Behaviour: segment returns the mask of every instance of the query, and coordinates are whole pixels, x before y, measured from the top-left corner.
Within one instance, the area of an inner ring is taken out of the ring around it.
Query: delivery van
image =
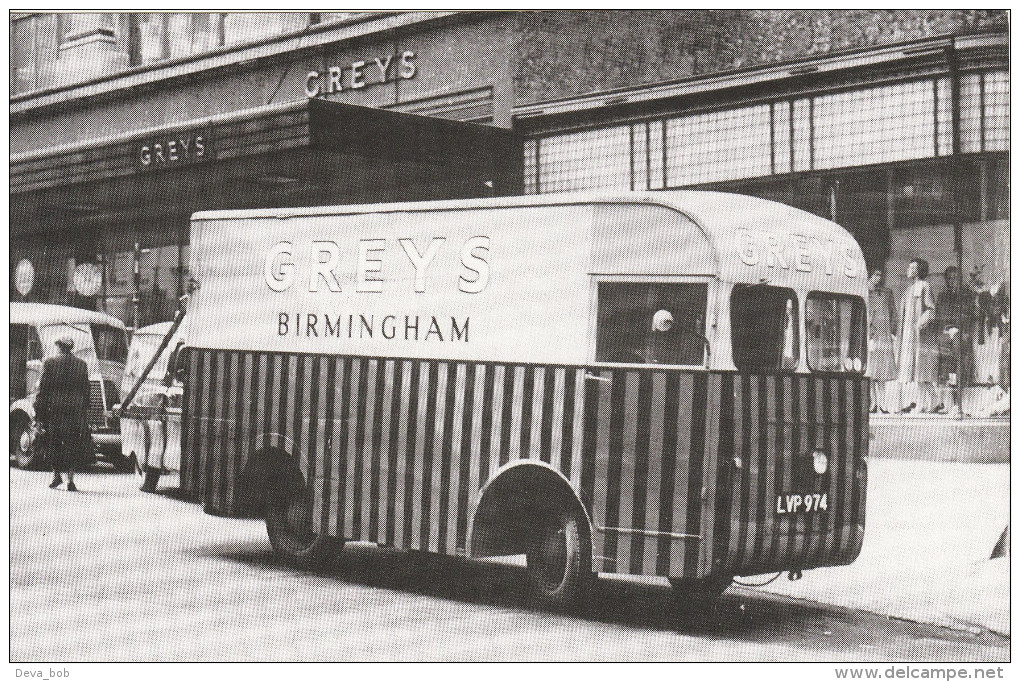
[[[347,540],[468,557],[525,555],[530,590],[536,602],[559,608],[577,599],[599,572],[664,577],[684,600],[717,595],[737,576],[847,564],[859,554],[864,530],[868,440],[866,265],[851,234],[830,221],[778,203],[733,194],[679,191],[612,195],[571,194],[446,202],[197,213],[192,220],[187,374],[182,423],[181,485],[216,515],[264,514],[273,550],[299,564],[332,557]]]

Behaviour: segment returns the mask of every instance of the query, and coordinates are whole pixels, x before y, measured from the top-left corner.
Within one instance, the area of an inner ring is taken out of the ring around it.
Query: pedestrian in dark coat
[[[38,394],[35,401],[36,418],[44,430],[48,458],[54,472],[54,478],[49,487],[56,488],[62,483],[61,472],[67,472],[67,491],[77,490],[73,480],[74,469],[90,450],[92,446],[87,417],[90,394],[90,387],[86,362],[72,355],[73,343],[72,338],[61,338],[56,343],[60,354],[45,360]]]

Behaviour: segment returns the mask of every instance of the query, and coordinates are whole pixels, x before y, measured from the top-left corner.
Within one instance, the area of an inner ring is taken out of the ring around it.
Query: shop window
[[[524,193],[528,195],[536,194],[539,192],[538,181],[538,169],[537,152],[539,141],[535,139],[524,140],[523,148]]]
[[[937,156],[945,156],[953,154],[953,129],[951,80],[948,76],[936,80],[936,88],[937,110],[936,114],[937,122]]]
[[[981,151],[981,74],[965,74],[960,77],[960,146],[962,153],[975,153]]]
[[[598,285],[598,322],[596,348],[596,362],[704,366],[708,345],[705,336],[705,315],[707,299],[707,285],[694,283],[613,283],[603,282]]]
[[[1009,74],[1004,72],[984,73],[984,151],[1009,151]]]
[[[306,27],[308,20],[308,14],[296,12],[236,12],[222,14],[224,44],[228,46],[253,42],[301,30]]]
[[[981,171],[977,163],[971,161],[954,160],[943,162],[904,166],[895,169],[893,175],[894,224],[897,229],[962,222],[975,222],[981,219]]]
[[[819,169],[861,165],[910,159],[934,156],[935,132],[934,92],[931,80],[927,80],[819,96],[814,99],[813,167]]]
[[[10,83],[12,95],[27,92],[36,89],[37,60],[36,37],[37,39],[36,27],[37,17],[31,16],[11,21]]]
[[[865,307],[861,297],[813,292],[807,296],[805,308],[805,323],[808,367],[813,371],[822,372],[863,372],[866,366]]]
[[[799,334],[798,307],[796,295],[791,289],[760,284],[735,286],[731,295],[731,335],[733,359],[737,369],[743,372],[761,372],[794,371],[798,365],[799,351]]]
[[[792,168],[791,153],[791,132],[790,128],[791,116],[791,102],[775,102],[772,108],[772,127],[773,147],[772,156],[773,172],[778,174],[791,172]]]
[[[889,251],[889,222],[890,218],[889,173],[888,169],[870,169],[861,171],[832,173],[826,178],[833,200],[832,205],[834,221],[852,233],[860,246],[869,268],[879,267],[887,259]]]
[[[618,126],[542,138],[538,151],[539,185],[541,193],[562,192],[580,190],[629,190],[631,185],[630,172],[631,163],[630,126]]]
[[[771,118],[768,104],[750,107],[712,112],[668,120],[666,124],[666,177],[669,186],[683,186],[771,174]]]
[[[792,105],[793,127],[792,145],[793,151],[793,171],[806,171],[812,169],[812,159],[811,152],[812,146],[811,101],[807,99],[799,99],[794,101]]]
[[[633,151],[632,164],[632,190],[648,190],[648,123],[640,123],[632,126],[631,133],[632,137],[631,146]]]
[[[648,122],[648,147],[649,189],[662,189],[664,185],[664,123],[660,120]]]
[[[221,18],[220,14],[204,13],[141,13],[131,15],[129,28],[130,34],[130,56],[132,65],[144,65],[162,60],[182,57],[215,49],[223,44]]]

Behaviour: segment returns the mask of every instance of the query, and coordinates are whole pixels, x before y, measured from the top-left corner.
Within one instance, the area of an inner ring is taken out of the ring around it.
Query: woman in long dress
[[[935,304],[927,278],[929,270],[928,264],[924,259],[914,258],[908,266],[907,276],[912,282],[903,295],[900,312],[897,356],[900,382],[918,384],[920,412],[930,412],[935,408],[937,398],[934,384],[938,379],[938,356],[937,335],[930,329],[933,320]],[[901,412],[911,412],[918,404],[912,403]]]
[[[897,378],[895,355],[895,347],[894,322],[896,315],[892,292],[882,286],[885,273],[880,269],[876,269],[869,279],[869,308],[871,315],[869,326],[868,349],[868,374],[871,379],[871,412],[888,413],[886,398],[886,383]]]

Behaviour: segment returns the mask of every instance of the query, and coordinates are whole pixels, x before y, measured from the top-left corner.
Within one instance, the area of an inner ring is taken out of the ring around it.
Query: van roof
[[[104,313],[68,306],[42,303],[20,302],[10,302],[10,324],[27,324],[44,325],[64,323],[81,324],[102,324],[112,326],[122,330],[126,328],[121,320]]]

